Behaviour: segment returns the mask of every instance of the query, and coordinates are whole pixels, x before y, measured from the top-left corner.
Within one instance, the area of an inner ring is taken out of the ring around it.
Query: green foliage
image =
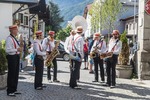
[[[57,34],[56,39],[58,40],[62,40],[63,42],[66,38],[67,37],[70,35],[70,31],[73,29],[69,26],[68,26],[64,29],[60,30]]]
[[[4,47],[1,45],[5,42],[2,41],[0,47],[0,75],[1,75],[5,73],[5,70],[7,70],[7,64],[6,53]]]
[[[47,30],[46,28],[46,32],[48,29],[54,30],[52,31],[58,32],[61,28],[60,24],[65,20],[62,19],[64,18],[60,16],[60,11],[57,4],[52,3],[54,2],[49,2],[50,10],[49,8],[50,12],[50,16],[49,21],[46,22]]]
[[[123,34],[122,33],[120,39],[122,42],[122,49],[120,54],[119,55],[119,61],[121,65],[127,65],[129,61],[129,53],[130,55],[129,50],[129,45],[128,44],[126,35],[127,33],[125,30]]]
[[[121,15],[122,9],[122,5],[120,1],[121,0],[95,0],[95,1],[92,6],[92,8],[90,12],[91,15],[92,13],[92,20],[91,18],[92,27],[93,31],[96,27],[96,29],[100,28],[101,30],[105,29],[109,29],[109,31],[112,31],[115,27],[115,25],[116,27],[115,22],[120,12]]]
[[[6,41],[4,40],[2,40],[1,43],[2,48],[5,49]]]

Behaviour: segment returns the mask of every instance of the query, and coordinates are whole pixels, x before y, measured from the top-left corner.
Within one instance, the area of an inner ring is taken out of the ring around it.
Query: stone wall
[[[6,88],[7,84],[7,73],[3,75],[0,75],[0,90]]]
[[[139,18],[138,22],[139,20],[138,24],[139,22],[138,29],[138,41],[139,47],[138,54],[137,58],[138,56],[138,78],[141,79],[150,79],[150,15],[148,15],[145,11],[145,3],[148,1],[146,0],[139,0]]]

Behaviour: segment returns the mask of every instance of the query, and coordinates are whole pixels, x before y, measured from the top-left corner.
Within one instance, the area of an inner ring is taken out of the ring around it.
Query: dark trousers
[[[6,58],[7,56],[8,65],[8,69],[7,84],[7,94],[12,93],[16,91],[17,91],[18,80],[19,72],[19,66],[20,56],[18,55],[7,55]]]
[[[55,57],[52,62],[54,66],[53,67],[54,71],[53,69],[53,80],[57,80],[57,62]],[[51,80],[51,70],[50,72],[51,67],[49,65],[47,68],[47,79],[50,80]]]
[[[71,68],[70,79],[69,86],[73,88],[77,86],[77,79],[79,79],[79,72],[81,64],[82,63],[74,60],[71,60],[72,64],[71,62],[72,66]]]
[[[40,58],[39,59],[36,55],[34,59],[35,69],[35,75],[34,88],[36,89],[38,87],[42,87],[43,74],[44,60]]]
[[[116,67],[118,56],[119,55],[114,55],[110,58],[107,58],[106,62],[107,60],[107,70],[106,68],[107,74],[107,83],[109,86],[113,85],[111,86],[115,86],[116,82]]]
[[[99,80],[98,73],[98,64],[100,68],[100,73],[101,81],[102,81],[106,80],[104,78],[104,70],[103,63],[103,59],[100,59],[100,57],[96,57],[95,59],[94,57],[94,66],[95,76],[95,80],[99,81],[97,80]]]

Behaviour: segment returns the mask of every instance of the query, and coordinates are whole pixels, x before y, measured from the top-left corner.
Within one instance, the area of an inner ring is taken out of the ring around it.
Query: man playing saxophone
[[[105,52],[106,50],[106,42],[104,40],[100,39],[101,34],[99,33],[95,33],[94,36],[94,41],[91,51],[92,55],[96,57],[93,57],[94,63],[95,78],[96,79],[92,82],[98,82],[99,79],[98,74],[98,64],[100,68],[100,70],[101,82],[104,82],[105,81],[104,76],[104,70],[103,63],[103,59],[100,59],[100,54]]]
[[[54,49],[55,45],[54,36],[55,32],[53,31],[49,31],[48,33],[48,37],[44,38],[43,43],[42,41],[42,46],[49,56],[52,52],[50,52]],[[57,64],[56,57],[52,60],[53,66],[53,70],[54,68],[53,75],[53,82],[58,82],[60,81],[58,80],[57,79]],[[52,82],[51,79],[51,72],[50,74],[51,71],[50,70],[52,66],[50,65],[48,66],[47,67],[47,78],[49,82]]]
[[[119,40],[119,36],[120,34],[118,30],[113,30],[112,34],[113,36],[110,40],[108,46],[108,52],[112,52],[113,53],[112,57],[108,58],[107,59],[107,70],[106,68],[107,72],[107,81],[106,85],[109,86],[111,87],[109,88],[114,88],[116,84],[116,66],[118,58],[118,56],[121,51],[122,46],[122,42]]]

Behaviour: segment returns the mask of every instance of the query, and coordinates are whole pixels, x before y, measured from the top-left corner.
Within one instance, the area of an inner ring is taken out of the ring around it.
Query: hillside
[[[79,15],[83,15],[84,9],[86,6],[88,4],[93,2],[93,0],[53,0],[54,3],[58,4],[59,7],[61,11],[61,16],[65,17],[64,18],[64,23],[61,24],[63,25],[61,26],[66,27],[67,22],[72,20],[74,16]]]

